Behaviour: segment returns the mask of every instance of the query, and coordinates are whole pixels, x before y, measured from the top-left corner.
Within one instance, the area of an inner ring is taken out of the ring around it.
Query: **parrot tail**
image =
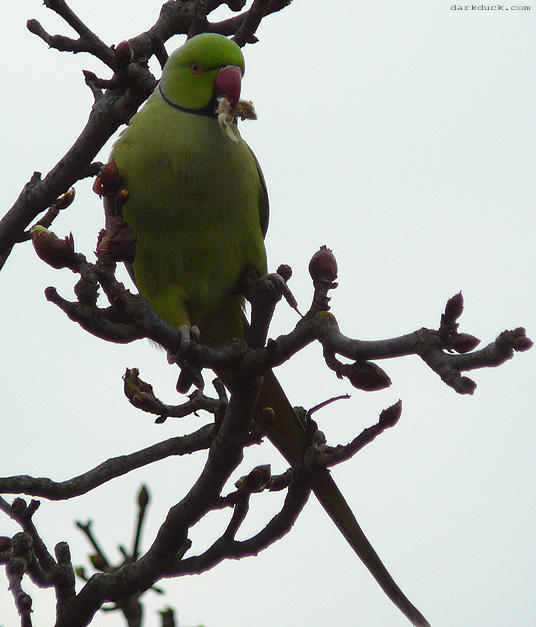
[[[326,470],[315,474],[312,480],[312,489],[317,498],[349,544],[371,573],[387,596],[416,627],[431,627],[426,619],[404,594],[392,577],[362,530],[346,500],[338,488],[330,472]],[[258,403],[258,408],[271,407],[275,413],[274,421],[268,433],[269,439],[289,463],[293,464],[300,455],[305,428],[290,403],[273,372],[269,371],[265,375]]]

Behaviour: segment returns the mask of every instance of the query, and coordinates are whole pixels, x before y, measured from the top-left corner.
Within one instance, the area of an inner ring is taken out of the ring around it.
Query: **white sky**
[[[241,130],[262,164],[271,195],[272,217],[267,243],[271,268],[287,262],[295,269],[291,285],[305,310],[311,294],[306,263],[320,244],[329,244],[339,260],[340,286],[331,301],[344,333],[363,339],[384,338],[437,325],[446,300],[462,288],[467,306],[461,328],[489,342],[503,329],[524,325],[536,336],[534,146],[536,3],[522,0],[531,11],[453,11],[451,0],[364,2],[357,0],[309,3],[297,0],[286,10],[265,20],[259,31],[261,43],[246,49],[247,71],[242,95],[255,103],[260,120],[244,123]],[[402,589],[436,627],[525,627],[536,624],[535,443],[535,351],[519,355],[499,369],[473,373],[479,386],[474,397],[458,397],[415,357],[384,363],[394,386],[376,395],[354,391],[324,368],[319,347],[312,347],[279,373],[293,403],[310,406],[336,394],[351,391],[353,399],[326,409],[319,420],[331,443],[344,442],[375,421],[380,410],[402,397],[404,409],[400,423],[334,474],[362,525]],[[20,473],[64,479],[85,471],[109,457],[127,453],[209,422],[206,417],[157,426],[123,399],[121,377],[126,366],[137,366],[163,399],[173,404],[176,373],[146,341],[120,348],[90,337],[42,297],[46,285],[54,285],[69,298],[75,276],[44,266],[27,246],[19,246],[0,275],[2,414],[1,476]],[[403,627],[408,624],[344,542],[320,507],[312,499],[290,535],[258,557],[225,564],[204,576],[164,582],[165,598],[146,592],[147,626],[158,625],[157,610],[168,604],[178,610],[181,624],[211,627],[272,627],[276,626]],[[107,70],[91,58],[53,51],[24,28],[27,18],[38,18],[49,32],[72,33],[38,0],[3,5],[3,91],[0,112],[4,214],[34,170],[46,173],[72,143],[85,122],[93,99],[80,74],[83,67],[107,76]],[[187,459],[174,459],[132,474],[68,503],[43,502],[35,520],[49,546],[67,539],[77,564],[87,563],[87,546],[72,521],[93,518],[96,531],[111,556],[118,556],[117,543],[129,544],[134,525],[136,492],[147,481],[153,496],[144,540],[147,548],[168,507],[181,497],[203,464],[203,454]],[[147,29],[156,20],[161,1],[143,3],[71,0],[70,5],[107,43],[113,44]],[[78,200],[53,226],[58,235],[73,231],[78,250],[91,256],[103,215],[88,181],[77,185]],[[53,594],[26,587],[34,597],[35,625],[53,624]],[[278,472],[286,466],[268,444],[248,454],[242,471],[269,461]],[[278,497],[254,499],[250,532],[260,527],[278,507]],[[0,626],[18,625],[5,577],[0,574]],[[214,514],[192,536],[200,551],[226,522]],[[296,318],[282,305],[272,334],[290,329]],[[98,615],[96,626],[124,624],[120,615]],[[0,534],[14,534],[16,526],[2,520]],[[168,51],[181,44],[179,37],[168,43]]]

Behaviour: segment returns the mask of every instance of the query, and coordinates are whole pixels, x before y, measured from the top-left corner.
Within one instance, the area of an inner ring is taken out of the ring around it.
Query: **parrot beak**
[[[215,80],[215,86],[217,95],[226,97],[229,101],[233,108],[239,101],[241,90],[241,86],[242,72],[240,68],[236,66],[232,66],[228,65],[220,69]]]

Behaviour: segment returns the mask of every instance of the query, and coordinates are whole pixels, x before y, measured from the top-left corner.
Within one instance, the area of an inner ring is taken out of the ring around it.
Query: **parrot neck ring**
[[[165,102],[173,108],[183,112],[195,114],[210,117],[217,118],[216,109],[217,103],[215,97],[204,107],[199,109],[193,108],[188,108],[180,105],[174,102],[168,98],[164,92],[160,83],[159,82],[158,89],[160,94]]]

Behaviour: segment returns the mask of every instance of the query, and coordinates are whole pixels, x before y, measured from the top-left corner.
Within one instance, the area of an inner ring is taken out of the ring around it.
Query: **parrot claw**
[[[181,365],[181,372],[179,375],[176,386],[177,391],[182,394],[186,394],[193,384],[198,389],[202,391],[204,388],[204,381],[200,369],[195,365],[184,362]]]
[[[183,351],[192,346],[198,344],[200,337],[200,332],[198,326],[190,326],[185,324],[179,327],[180,339],[180,346],[178,352],[174,353],[170,352],[167,355],[168,363],[173,364],[178,364],[181,370],[176,386],[177,391],[181,393],[187,393],[192,385],[201,390],[204,388],[204,381],[200,369],[196,366],[184,360],[182,356]]]
[[[179,345],[179,349],[177,352],[167,351],[167,359],[169,364],[180,364],[184,361],[181,355],[183,351],[199,343],[200,335],[199,327],[195,326],[189,327],[191,326],[185,324],[178,328],[180,336]]]
[[[191,344],[194,345],[198,344],[200,339],[200,331],[198,327],[194,325],[190,328],[190,332]]]
[[[195,326],[191,327],[185,324],[179,327],[179,332],[181,336],[180,343],[180,350],[186,349],[198,343],[200,335],[199,329]]]

